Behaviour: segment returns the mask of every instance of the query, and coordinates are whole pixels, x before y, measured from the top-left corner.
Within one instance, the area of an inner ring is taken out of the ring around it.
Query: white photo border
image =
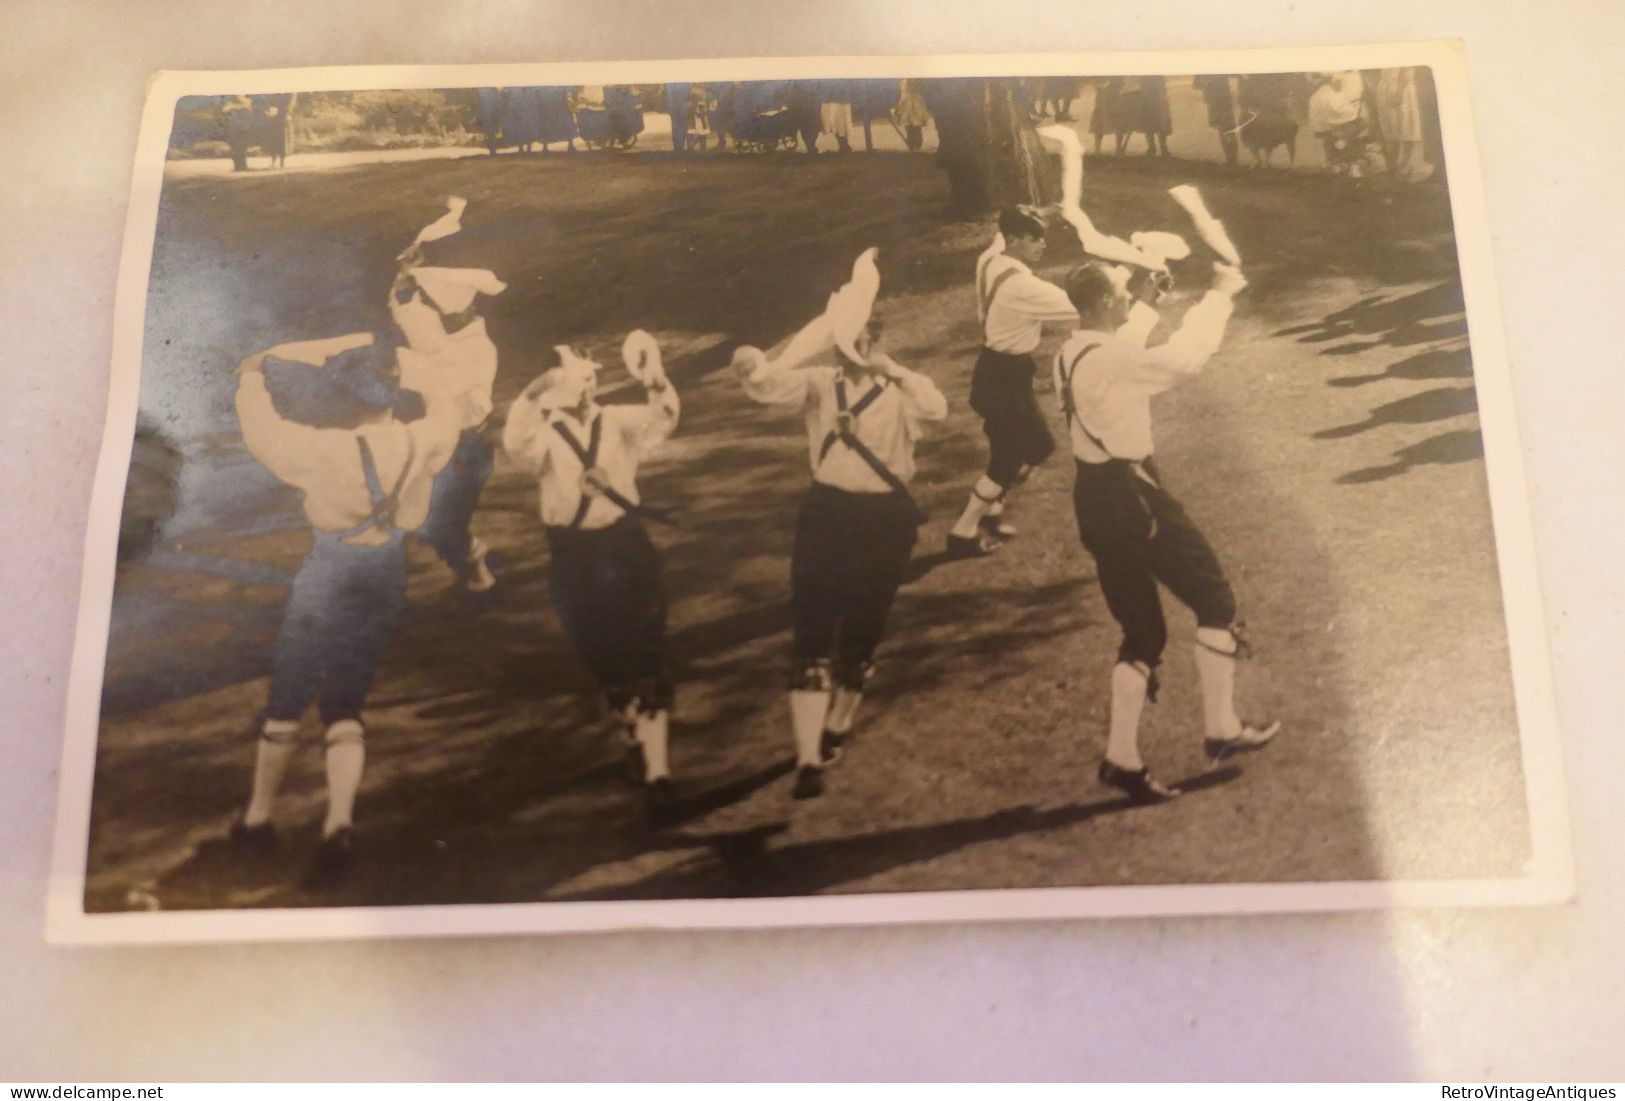
[[[150,82],[141,122],[117,286],[106,424],[93,487],[67,702],[56,835],[46,900],[46,940],[58,944],[222,942],[631,930],[805,926],[1555,904],[1573,899],[1574,873],[1561,746],[1527,484],[1490,244],[1490,229],[1461,42],[1432,41],[1380,45],[1155,52],[767,58],[570,63],[339,67],[157,73]],[[991,889],[755,899],[713,899],[106,913],[85,913],[84,898],[93,781],[121,514],[136,422],[149,279],[169,135],[177,102],[182,96],[235,93],[814,78],[1016,76],[1077,72],[1148,74],[1288,72],[1426,65],[1434,74],[1481,425],[1529,814],[1531,856],[1525,875],[1496,879]]]

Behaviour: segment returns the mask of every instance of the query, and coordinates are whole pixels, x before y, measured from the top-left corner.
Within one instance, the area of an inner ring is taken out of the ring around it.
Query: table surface
[[[1606,109],[1625,98],[1625,78],[1610,49],[1625,29],[1619,8],[1583,0],[1527,5],[1269,0],[1220,8],[1193,0],[1101,10],[1072,3],[692,3],[411,5],[412,18],[354,0],[291,0],[265,7],[176,2],[142,11],[90,0],[21,1],[2,10],[0,310],[9,342],[0,379],[0,464],[8,523],[0,527],[0,691],[7,702],[0,765],[0,1080],[718,1077],[1227,1078],[1414,1078],[1553,1081],[1625,1077],[1616,992],[1625,985],[1622,843],[1619,644],[1625,595],[1617,564],[1625,555],[1613,478],[1623,464],[1614,413],[1625,395],[1606,321],[1616,309],[1606,258],[1625,251],[1621,219],[1604,217],[1622,161]],[[1450,911],[879,929],[104,950],[47,949],[42,940],[43,900],[85,519],[104,410],[115,278],[144,82],[152,71],[340,64],[1079,49],[1148,50],[1444,38],[1466,41],[1504,315],[1530,481],[1575,825],[1580,901],[1537,911]]]

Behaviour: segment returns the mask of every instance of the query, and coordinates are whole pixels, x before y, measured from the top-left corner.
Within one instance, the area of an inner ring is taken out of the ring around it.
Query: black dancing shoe
[[[1004,520],[1001,516],[984,516],[979,523],[980,531],[986,536],[998,541],[1005,541],[1015,538],[1019,530]]]
[[[268,821],[255,825],[248,825],[240,814],[232,823],[228,832],[228,840],[232,849],[248,854],[259,855],[271,852],[278,846],[279,836],[274,826]]]
[[[820,747],[821,761],[824,766],[833,765],[841,759],[844,753],[848,735],[843,732],[837,732],[826,730],[822,733]]]
[[[628,740],[625,748],[623,766],[625,778],[628,783],[635,787],[644,786],[646,777],[646,768],[644,752],[641,744],[634,740]]]
[[[1204,749],[1210,761],[1210,767],[1216,767],[1226,760],[1239,755],[1260,750],[1270,743],[1281,730],[1281,723],[1277,721],[1257,724],[1244,722],[1240,731],[1235,737],[1219,739],[1210,737],[1204,739]]]
[[[680,807],[680,803],[674,783],[669,777],[661,777],[647,782],[644,786],[647,812],[651,822],[658,825],[668,822],[673,819]]]
[[[1150,776],[1148,768],[1144,766],[1137,770],[1126,769],[1107,760],[1101,762],[1098,774],[1100,782],[1124,792],[1137,804],[1151,804],[1167,801],[1178,797],[1180,793],[1177,789],[1169,788]]]
[[[342,827],[329,835],[323,837],[317,848],[310,868],[305,878],[305,886],[319,889],[335,885],[344,878],[354,860],[354,839],[352,827]]]
[[[793,798],[800,800],[816,798],[825,792],[825,778],[821,767],[804,765],[798,769],[797,776],[792,792]]]
[[[998,540],[980,529],[975,537],[962,537],[951,532],[946,536],[945,555],[950,560],[976,558],[988,556],[996,552],[999,546]]]

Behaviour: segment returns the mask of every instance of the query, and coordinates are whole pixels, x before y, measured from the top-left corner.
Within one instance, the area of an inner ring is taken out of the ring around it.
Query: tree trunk
[[[1015,203],[1047,204],[1059,198],[1058,172],[1047,156],[1032,124],[1018,79],[953,78],[922,81],[922,92],[938,126],[940,166],[948,173],[951,209],[964,216],[984,214]]]

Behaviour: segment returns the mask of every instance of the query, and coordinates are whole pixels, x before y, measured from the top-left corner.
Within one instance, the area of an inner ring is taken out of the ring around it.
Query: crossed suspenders
[[[890,381],[882,379],[849,409],[844,378],[837,378],[834,388],[837,406],[836,427],[827,434],[820,447],[819,460],[820,466],[838,441],[845,444],[895,493],[908,503],[918,517],[924,514],[904,484],[857,435],[855,429],[856,419],[875,402],[890,385]]]
[[[569,527],[580,528],[596,496],[604,497],[630,515],[647,518],[652,521],[673,526],[677,523],[664,511],[632,502],[608,484],[608,479],[596,466],[601,443],[604,418],[602,414],[594,419],[590,430],[588,443],[584,446],[560,420],[551,421],[552,426],[573,452],[583,467],[580,502]]]
[[[405,531],[396,525],[395,516],[415,455],[415,438],[407,434],[407,455],[399,476],[392,488],[386,493],[383,488],[376,462],[369,444],[363,436],[356,435],[362,470],[369,498],[371,510],[367,517],[358,524],[346,530],[334,533],[339,539],[346,540],[376,528],[392,535],[405,535]]]

